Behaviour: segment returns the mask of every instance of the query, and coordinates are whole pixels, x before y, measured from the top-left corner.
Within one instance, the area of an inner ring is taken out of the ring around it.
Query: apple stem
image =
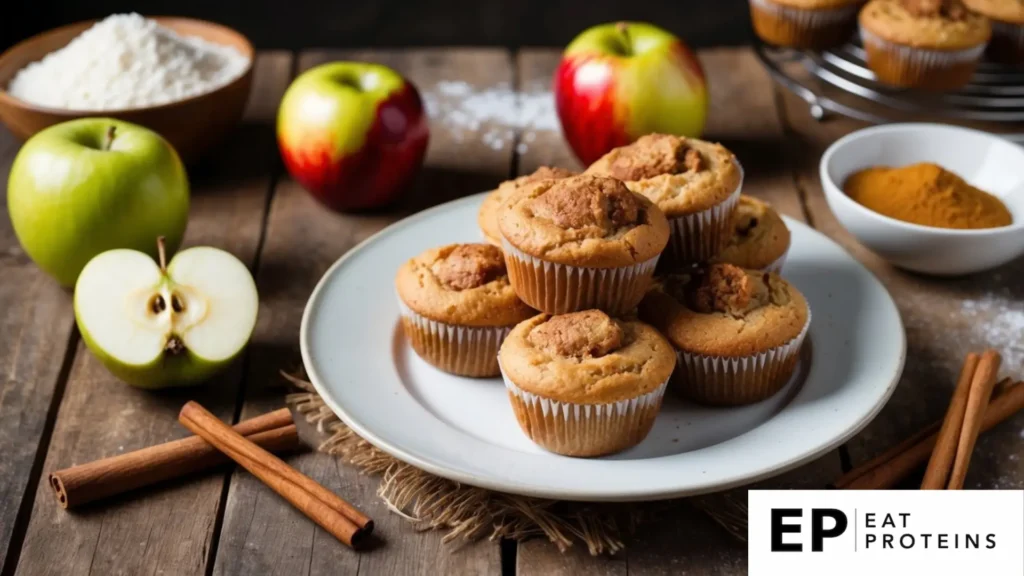
[[[116,134],[116,126],[112,125],[108,128],[105,140],[103,150],[106,151],[110,150],[111,147]]]
[[[162,274],[166,274],[166,258],[165,237],[160,235],[157,239],[158,255],[159,264],[160,268]]]
[[[628,23],[621,21],[616,24],[616,28],[619,33],[623,36],[624,43],[623,47],[626,55],[628,56],[632,54],[631,43],[628,28]]]

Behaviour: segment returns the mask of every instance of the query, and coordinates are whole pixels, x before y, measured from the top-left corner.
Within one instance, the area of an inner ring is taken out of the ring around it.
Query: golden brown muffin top
[[[396,286],[400,299],[413,311],[432,320],[450,324],[479,327],[492,326],[511,326],[537,313],[517,298],[509,281],[502,253],[497,247],[487,244],[454,244],[429,250],[408,261],[400,267],[396,277]]]
[[[811,10],[824,10],[855,6],[859,4],[863,4],[866,0],[769,0],[771,3],[789,7]]]
[[[699,140],[664,134],[649,134],[628,145],[614,149],[591,165],[584,173],[614,177],[624,181],[629,189],[648,198],[670,217],[678,216],[708,209],[724,201],[735,192],[742,180],[742,172],[733,154],[721,145]]]
[[[734,232],[727,245],[718,256],[716,260],[749,269],[758,270],[768,267],[785,254],[789,248],[791,235],[783,220],[775,210],[768,204],[750,196],[741,195],[734,216]]]
[[[497,246],[501,246],[501,237],[497,215],[498,209],[503,200],[516,191],[529,184],[544,180],[552,180],[565,178],[576,175],[578,173],[564,168],[542,166],[529,175],[521,176],[515,179],[503,182],[485,198],[478,213],[478,224],[485,238],[488,242]]]
[[[787,343],[798,336],[807,323],[809,312],[806,301],[801,293],[776,274],[745,270],[729,264],[717,263],[688,274],[663,276],[638,307],[640,318],[653,324],[680,350],[707,356],[742,357],[761,353]]]
[[[1012,24],[1024,25],[1024,0],[963,0],[965,5],[971,10],[991,19]]]
[[[517,386],[525,391],[558,401],[582,404],[603,404],[633,398],[651,392],[667,381],[675,365],[675,355],[669,343],[652,327],[640,322],[617,320],[600,311],[589,310],[557,316],[540,315],[518,324],[502,344],[498,359],[506,376]]]
[[[622,182],[611,178],[582,175],[558,180],[546,180],[534,183],[511,196],[499,209],[499,228],[504,238],[515,248],[530,255],[547,261],[582,267],[610,268],[631,265],[649,260],[659,254],[668,242],[668,225],[664,215],[648,200],[629,191]]]
[[[961,50],[973,48],[987,43],[991,35],[991,26],[988,19],[972,12],[959,0],[872,0],[862,10],[859,17],[861,27],[869,33],[891,42],[914,47],[939,50]]]

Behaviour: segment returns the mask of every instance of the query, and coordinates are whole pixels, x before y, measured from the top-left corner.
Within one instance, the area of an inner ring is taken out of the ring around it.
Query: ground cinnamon
[[[874,167],[861,170],[848,177],[844,185],[844,190],[853,200],[878,213],[902,221],[925,226],[953,229],[979,229],[1009,226],[1013,219],[1009,211],[1000,199],[971,185],[957,175],[935,164],[919,163],[900,168]]]

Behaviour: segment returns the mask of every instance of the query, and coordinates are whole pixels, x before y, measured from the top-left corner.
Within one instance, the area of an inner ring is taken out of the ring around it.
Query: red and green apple
[[[277,121],[278,143],[287,171],[319,201],[335,210],[355,210],[379,207],[390,203],[408,186],[422,164],[428,141],[428,126],[421,98],[413,84],[385,65],[355,62],[334,62],[315,67],[300,75],[286,91],[279,109]]]
[[[565,137],[579,159],[587,166],[613,148],[628,144],[643,135],[656,132],[699,138],[703,130],[707,113],[708,97],[704,73],[696,57],[680,39],[667,31],[649,24],[620,22],[592,27],[575,38],[566,49],[554,76],[554,89],[557,110]]]

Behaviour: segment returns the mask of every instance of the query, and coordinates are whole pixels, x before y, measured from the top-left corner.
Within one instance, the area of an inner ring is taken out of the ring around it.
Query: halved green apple
[[[196,247],[179,252],[166,266],[162,237],[159,242],[160,263],[143,252],[125,249],[109,250],[95,257],[86,265],[76,283],[74,301],[77,325],[89,349],[114,375],[134,386],[151,389],[195,384],[209,378],[226,366],[244,349],[254,329],[258,310],[258,297],[255,283],[247,267],[229,252],[210,247]]]

